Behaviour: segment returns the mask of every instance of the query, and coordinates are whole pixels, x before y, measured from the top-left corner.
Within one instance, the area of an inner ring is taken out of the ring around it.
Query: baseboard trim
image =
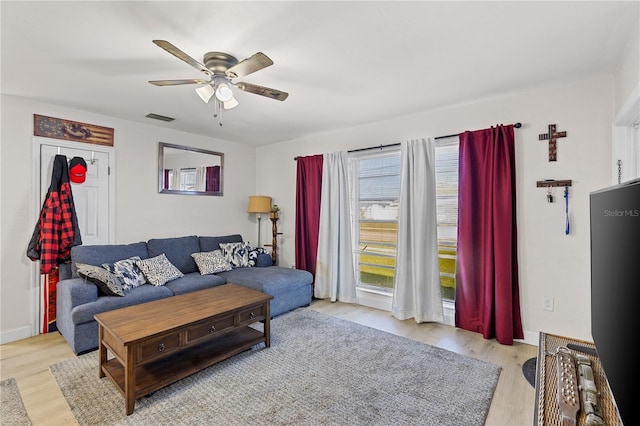
[[[10,343],[11,342],[20,340],[32,337],[32,325],[27,325],[29,326],[24,326],[16,329],[0,332],[0,344]]]

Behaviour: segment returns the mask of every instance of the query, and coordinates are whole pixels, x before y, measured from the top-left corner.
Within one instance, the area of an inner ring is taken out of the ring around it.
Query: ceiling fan
[[[287,99],[288,93],[279,90],[240,81],[234,83],[233,79],[241,78],[274,64],[264,53],[259,52],[241,61],[229,54],[221,52],[208,52],[203,56],[204,65],[191,57],[169,42],[164,40],[153,40],[153,43],[205,74],[209,79],[152,80],[148,82],[157,86],[165,86],[195,84],[203,84],[195,91],[206,104],[214,97],[214,117],[221,116],[223,109],[230,109],[239,105],[233,94],[231,85],[246,92],[256,94],[280,101]]]

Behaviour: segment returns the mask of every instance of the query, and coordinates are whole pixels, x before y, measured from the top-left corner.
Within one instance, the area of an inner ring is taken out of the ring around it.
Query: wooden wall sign
[[[51,138],[95,144],[109,146],[113,146],[114,129],[106,127],[73,121],[34,114],[34,136],[39,136]]]
[[[566,131],[556,132],[556,124],[550,124],[548,127],[549,130],[548,133],[542,134],[539,135],[539,140],[549,140],[549,161],[557,161],[557,148],[556,143],[558,138],[566,137]]]

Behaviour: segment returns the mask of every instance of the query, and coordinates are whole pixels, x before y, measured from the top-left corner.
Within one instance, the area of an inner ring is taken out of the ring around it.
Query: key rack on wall
[[[550,179],[552,180],[547,180],[537,181],[537,187],[559,187],[572,186],[572,180],[556,180]]]

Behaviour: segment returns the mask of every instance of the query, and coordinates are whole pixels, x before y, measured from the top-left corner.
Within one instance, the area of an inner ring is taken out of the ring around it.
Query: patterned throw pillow
[[[250,267],[256,266],[257,261],[259,253],[260,254],[268,254],[267,250],[261,247],[257,247],[259,248],[250,248],[249,252],[248,253],[248,262]]]
[[[161,286],[172,280],[185,276],[184,274],[171,263],[167,258],[164,253],[158,255],[158,256],[137,261],[136,264],[143,273],[148,282],[155,286]]]
[[[232,266],[225,258],[221,250],[216,250],[208,252],[200,252],[191,254],[197,265],[201,275],[211,274],[231,270]]]
[[[104,294],[112,296],[125,296],[123,285],[119,277],[118,277],[102,267],[92,265],[76,263],[77,275],[96,285]]]
[[[104,263],[101,266],[121,279],[125,290],[129,290],[139,286],[145,284],[146,280],[142,272],[135,263],[141,259],[138,255],[130,258],[118,261],[112,264]]]
[[[231,264],[233,268],[240,267],[249,267],[249,259],[248,257],[249,247],[248,243],[244,242],[237,242],[233,243],[219,243],[225,258]]]

